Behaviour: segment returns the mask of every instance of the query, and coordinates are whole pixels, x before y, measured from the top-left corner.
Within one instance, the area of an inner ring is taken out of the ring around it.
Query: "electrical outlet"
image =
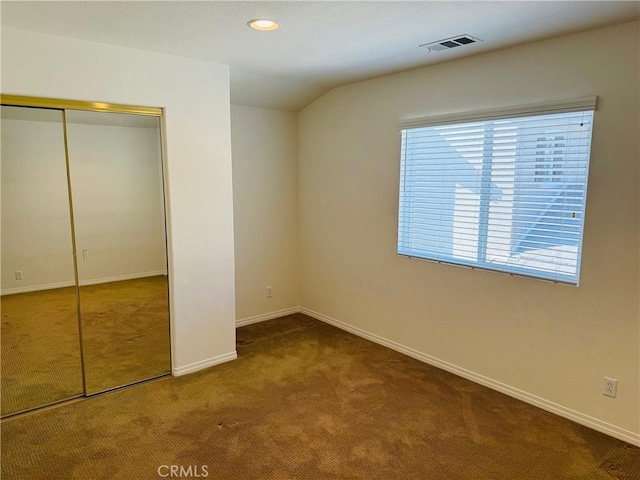
[[[615,398],[617,393],[617,379],[613,379],[608,377],[604,377],[604,380],[603,395]]]
[[[266,298],[271,298],[272,296],[272,288],[273,287],[269,286],[267,287],[266,288]]]
[[[15,279],[18,280],[23,280],[23,272],[21,271],[15,271]]]
[[[89,250],[85,249],[83,251],[83,261],[88,261],[88,251]]]

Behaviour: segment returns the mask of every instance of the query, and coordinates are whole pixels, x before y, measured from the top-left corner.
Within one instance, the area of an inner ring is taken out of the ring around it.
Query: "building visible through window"
[[[402,130],[401,172],[398,250],[400,254],[432,260],[502,271],[576,284],[579,273],[593,113],[593,109],[578,112],[556,113],[409,128]]]

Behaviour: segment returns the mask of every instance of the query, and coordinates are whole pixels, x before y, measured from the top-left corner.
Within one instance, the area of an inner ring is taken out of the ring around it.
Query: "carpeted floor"
[[[172,466],[194,477],[218,479],[416,479],[423,480],[514,479],[640,479],[640,454],[637,448],[299,314],[238,329],[238,359],[185,377],[169,377],[2,422],[2,480],[73,479],[168,479]]]
[[[131,280],[114,282],[80,287],[80,296],[82,319],[87,394],[92,394],[171,372],[169,321],[167,276],[155,276]]]
[[[80,357],[80,344],[78,330],[76,291],[74,287],[2,296],[0,302],[2,321],[0,332],[1,350],[1,405],[0,412],[3,416],[55,402],[83,394],[82,372]]]
[[[0,334],[1,344],[2,401],[0,411],[3,416],[84,394],[83,388],[75,288],[69,287],[5,296],[1,296],[2,325]],[[165,275],[146,278],[84,286],[80,288],[87,395],[171,372],[167,284]]]

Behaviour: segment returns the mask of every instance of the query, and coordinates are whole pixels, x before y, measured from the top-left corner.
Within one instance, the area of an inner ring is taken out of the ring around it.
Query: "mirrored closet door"
[[[170,372],[167,267],[161,153],[160,122],[159,117],[80,111],[67,111],[67,128],[71,184],[74,210],[76,245],[87,393],[96,393]]]
[[[1,190],[1,290],[0,305],[2,320],[0,333],[1,343],[1,414],[5,416],[84,394],[73,257],[71,214],[69,201],[62,111],[8,106],[2,106],[0,166]]]
[[[1,221],[2,395],[2,417],[77,397],[94,394],[170,373],[169,310],[160,115],[102,112],[92,111],[90,103],[86,109],[40,108],[2,105]]]

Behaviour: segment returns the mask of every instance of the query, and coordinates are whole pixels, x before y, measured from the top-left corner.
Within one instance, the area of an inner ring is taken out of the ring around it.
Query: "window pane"
[[[457,124],[403,129],[398,252],[410,256],[499,270],[577,284],[579,269],[593,112],[587,111]]]

